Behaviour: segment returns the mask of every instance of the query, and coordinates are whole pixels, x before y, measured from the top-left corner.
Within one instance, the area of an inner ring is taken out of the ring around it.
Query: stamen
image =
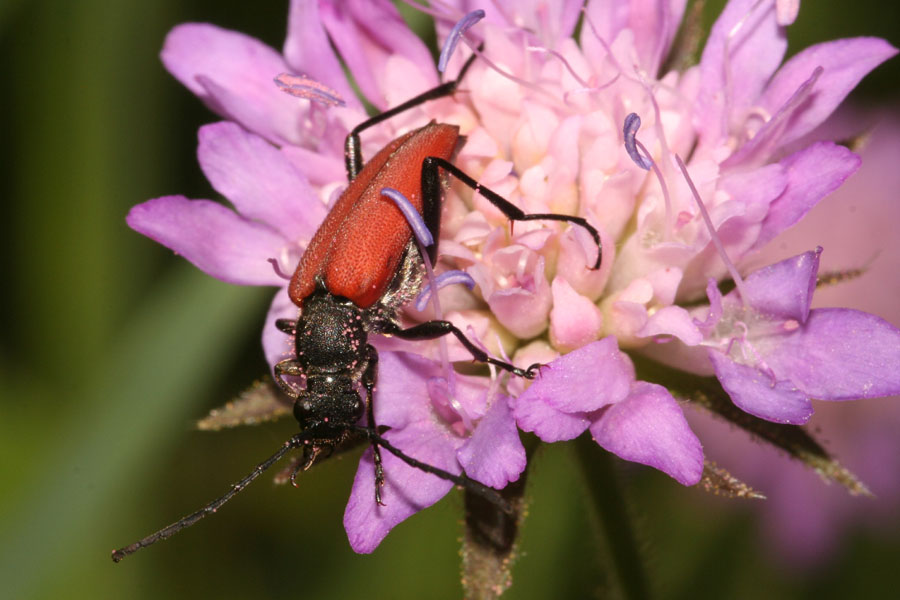
[[[563,55],[557,51],[537,46],[529,46],[525,49],[530,52],[540,52],[551,55],[561,61],[566,69],[582,87],[566,91],[562,96],[567,105],[569,104],[569,95],[579,93],[592,93],[600,91],[613,85],[620,77],[621,73],[617,73],[608,81],[601,85],[591,85],[590,82],[583,79],[576,73],[571,65]]]
[[[566,91],[563,96],[564,101],[569,105],[569,96],[574,94],[593,93],[601,91],[613,85],[618,80],[622,73],[616,73],[610,80],[603,84],[591,87],[578,88]]]
[[[428,285],[433,290],[439,289],[430,259],[425,248],[434,244],[433,236],[418,211],[400,191],[386,187],[381,190],[381,194],[394,201],[412,229],[419,251],[424,263]],[[471,422],[464,409],[455,396],[455,372],[450,363],[446,336],[438,339],[442,366],[445,370],[448,389],[449,403],[468,426]],[[436,320],[443,320],[438,294],[432,294],[431,298]]]
[[[290,281],[291,277],[284,273],[281,269],[280,264],[278,260],[274,258],[270,258],[266,260],[271,264],[274,271],[277,276],[282,279]]]
[[[654,163],[641,143],[640,149],[644,152],[643,156],[639,151],[636,135],[641,125],[641,118],[635,113],[631,113],[625,118],[623,131],[625,147],[627,152],[634,163],[645,170],[650,170]]]
[[[777,384],[778,379],[775,373],[766,363],[764,359],[750,341],[750,330],[746,323],[742,321],[737,321],[734,326],[742,331],[740,337],[733,337],[729,345],[728,352],[729,356],[734,343],[740,343],[741,363],[751,366],[758,370],[771,379],[771,386],[773,387]],[[757,334],[761,333],[757,330]],[[759,329],[754,327],[755,330]]]
[[[448,63],[460,40],[465,33],[469,29],[479,21],[485,17],[485,11],[478,9],[468,13],[454,25],[442,48],[438,64],[438,72],[444,73]]]
[[[663,239],[668,242],[674,233],[675,226],[673,220],[672,202],[666,182],[655,161],[653,161],[648,150],[636,137],[641,124],[641,118],[635,113],[631,113],[625,119],[623,131],[626,150],[632,160],[640,167],[646,170],[652,170],[658,181],[663,195],[665,207],[665,224],[663,234]]]
[[[433,408],[439,417],[445,421],[458,437],[465,437],[466,433],[475,430],[471,419],[463,409],[461,404],[451,392],[447,379],[440,377],[430,377],[426,383],[427,392]]]
[[[557,96],[549,91],[536,84],[516,76],[502,69],[487,57],[484,54],[479,48],[469,45],[472,50],[478,57],[482,61],[490,68],[499,74],[503,77],[537,93],[541,94],[548,98],[559,101]]]
[[[663,125],[661,110],[657,101],[653,90],[642,75],[639,78],[640,83],[646,92],[654,112],[655,120],[654,127],[660,147],[660,152],[663,164],[668,167],[670,164],[670,153]]]
[[[589,27],[597,40],[607,52],[608,58],[614,68],[628,80],[638,83],[646,92],[653,109],[656,120],[655,127],[661,150],[664,167],[668,166],[668,162],[670,153],[662,123],[661,111],[655,97],[654,93],[643,74],[638,69],[639,65],[633,65],[633,69],[634,75],[627,74],[618,61],[606,40],[602,38],[592,20],[588,14],[586,8],[582,8],[582,13]],[[667,224],[671,224],[667,216]]]
[[[773,116],[764,123],[754,136],[734,153],[721,163],[720,167],[728,167],[746,161],[751,156],[758,155],[768,149],[773,148],[779,137],[774,133],[787,125],[794,115],[794,110],[806,101],[813,91],[819,77],[823,74],[824,70],[821,65],[816,67],[808,79],[803,83],[799,87],[785,103],[777,109]]]
[[[435,281],[438,290],[447,286],[457,284],[464,284],[470,291],[475,287],[475,281],[466,272],[457,270],[449,270],[438,275]],[[432,289],[430,281],[419,295],[415,303],[416,310],[423,311],[432,295]]]
[[[313,79],[300,75],[294,75],[287,73],[282,73],[274,78],[276,85],[283,91],[293,96],[317,102],[329,107],[345,107],[346,103],[338,92]]]
[[[714,226],[703,202],[680,156],[676,152],[675,157],[676,161],[694,197],[711,237],[711,239],[720,255],[735,284],[744,306],[749,307],[748,301],[749,297],[746,291],[745,285],[734,264],[728,256]]]
[[[495,365],[489,365],[490,376],[491,380],[491,393],[493,398],[499,391],[499,382],[497,369]],[[500,358],[507,363],[513,364],[512,359],[505,350],[502,340],[499,334],[494,334],[496,344]],[[476,335],[474,330],[470,325],[466,331],[469,335],[469,339],[474,340],[477,344],[484,352],[488,352],[487,348]]]
[[[600,34],[586,10],[586,8],[582,8],[581,10],[585,20],[599,44],[607,51],[608,59],[614,68],[626,78],[637,83],[642,84],[643,82],[638,78],[626,73],[616,58],[611,48],[608,43]]]
[[[539,46],[529,46],[525,49],[530,52],[542,52],[551,55],[560,60],[560,61],[566,69],[581,86],[585,88],[591,88],[592,86],[578,75],[570,64],[560,52]]]
[[[416,238],[424,247],[428,247],[434,244],[434,240],[432,235],[419,212],[402,193],[392,188],[386,187],[381,189],[381,194],[393,201],[406,219]]]
[[[763,0],[757,0],[734,25],[727,35],[723,44],[723,57],[722,64],[724,83],[724,96],[722,116],[722,131],[727,133],[731,131],[729,118],[732,112],[733,97],[734,93],[733,86],[733,76],[730,59],[731,53],[731,45],[737,35],[747,22],[754,11],[762,4]]]
[[[447,337],[443,336],[438,339],[439,350],[442,367],[446,375],[445,379],[447,386],[447,399],[451,408],[457,413],[467,430],[472,431],[473,427],[472,421],[468,414],[455,395],[455,371],[450,363]],[[430,259],[421,242],[416,238],[425,267],[428,286],[432,289],[439,289]],[[443,316],[438,293],[431,294],[431,298],[436,320],[442,320]]]

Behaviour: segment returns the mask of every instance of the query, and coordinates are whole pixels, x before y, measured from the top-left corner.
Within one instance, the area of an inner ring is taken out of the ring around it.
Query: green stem
[[[631,600],[644,600],[650,598],[647,580],[631,521],[631,516],[620,488],[617,474],[614,469],[612,457],[588,436],[584,435],[577,439],[575,445],[587,488],[598,526],[598,535],[605,537],[611,563],[620,586],[624,598]]]
[[[512,482],[499,492],[513,509],[513,513],[506,513],[495,504],[466,490],[465,495],[465,531],[461,553],[462,559],[462,582],[465,598],[471,600],[492,600],[500,597],[512,584],[512,567],[517,557],[519,529],[524,518],[526,504],[524,495],[528,473],[526,469],[517,481]],[[526,436],[524,441],[528,465],[540,441],[533,436]]]

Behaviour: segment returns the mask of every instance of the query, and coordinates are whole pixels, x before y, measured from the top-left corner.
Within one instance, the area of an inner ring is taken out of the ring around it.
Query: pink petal
[[[641,303],[626,301],[615,301],[612,305],[607,323],[608,331],[620,338],[632,338],[647,325],[648,320],[647,308]]]
[[[488,21],[502,23],[506,26],[527,30],[535,33],[541,45],[555,50],[561,39],[571,36],[580,15],[580,10],[583,4],[583,0],[557,0],[550,2],[543,0],[496,0],[490,3],[484,3]],[[493,10],[491,4],[495,4],[497,9]]]
[[[819,44],[806,48],[790,59],[776,74],[761,97],[760,105],[772,115],[820,65],[825,70],[815,85],[815,91],[809,100],[795,115],[781,137],[781,144],[786,144],[809,132],[824,121],[866,74],[883,62],[897,53],[897,49],[884,40],[877,38],[860,37],[833,41]]]
[[[267,258],[279,256],[285,243],[284,239],[268,226],[245,219],[220,204],[207,200],[189,200],[182,196],[164,196],[132,207],[126,219],[130,227],[182,255],[205,273],[226,282],[242,285],[267,285],[282,286],[285,282],[277,276]]]
[[[562,277],[557,276],[550,285],[553,296],[553,308],[550,313],[550,337],[552,345],[561,351],[573,350],[598,339],[602,324],[602,314],[597,306],[593,302],[577,293]]]
[[[622,31],[630,27],[630,0],[614,0],[606,2],[589,2],[585,8],[586,20],[581,32],[580,41],[584,53],[590,64],[601,65],[608,57],[607,48],[611,48],[616,39]]]
[[[598,40],[599,39],[611,46],[621,31],[629,26],[629,0],[613,0],[606,2],[589,2],[585,8],[586,23],[582,29],[580,42],[589,61],[594,64],[599,64],[607,57],[607,51]],[[588,26],[587,20],[594,26]]]
[[[603,410],[601,415],[590,427],[591,433],[599,445],[623,459],[651,466],[666,473],[684,485],[695,485],[701,478],[703,467],[703,455],[701,443],[691,430],[679,405],[666,389],[658,385],[639,381],[634,383],[631,392],[626,399]]]
[[[807,396],[790,381],[782,379],[774,381],[771,375],[749,366],[736,363],[720,351],[709,349],[708,354],[713,364],[717,377],[735,405],[750,414],[773,422],[799,425],[807,422],[814,411]]]
[[[817,142],[783,159],[779,163],[784,167],[787,174],[787,184],[783,193],[772,202],[753,249],[759,249],[780,233],[800,221],[820,200],[834,191],[851,175],[859,168],[861,161],[859,157],[845,147],[829,142]]]
[[[272,78],[288,69],[284,61],[275,50],[255,39],[240,33],[223,29],[207,24],[188,23],[177,26],[167,36],[161,55],[165,67],[180,81],[209,105],[211,109],[238,122],[275,143],[300,143],[299,133],[303,113],[297,100],[279,91]]]
[[[587,267],[593,266],[596,260],[597,247],[591,237],[582,227],[572,227],[560,235],[558,239],[560,248],[557,260],[557,277],[562,277],[581,295],[595,301],[599,298],[615,264],[615,246],[614,239],[606,234],[604,230],[600,229],[601,242],[603,246],[601,268],[594,271]]]
[[[317,80],[338,92],[351,108],[358,108],[360,103],[348,82],[338,59],[334,53],[321,21],[317,0],[290,0],[288,31],[283,50],[285,59],[293,72],[302,73]]]
[[[202,127],[199,131],[198,159],[206,177],[217,191],[230,200],[244,217],[268,224],[282,233],[287,240],[306,241],[311,238],[327,211],[310,186],[306,178],[270,143],[231,122],[221,122]]]
[[[680,25],[687,0],[630,0],[629,5],[629,27],[634,33],[634,41],[639,58],[641,67],[650,74],[656,74],[663,60],[667,54],[675,34]]]
[[[322,186],[346,179],[346,172],[341,153],[332,153],[313,150],[296,146],[282,146],[281,152],[312,184]]]
[[[450,482],[408,465],[387,451],[381,450],[386,482],[381,491],[384,506],[377,505],[374,496],[375,491],[373,454],[371,448],[362,455],[344,516],[344,524],[352,549],[358,553],[371,553],[395,526],[417,512],[435,503],[445,496],[454,485]],[[401,430],[393,430],[385,434],[386,438],[405,453],[419,460],[455,474],[462,472],[455,457],[456,445],[442,436],[448,436],[424,422]]]
[[[703,341],[703,336],[690,315],[685,309],[679,306],[668,306],[655,311],[641,330],[637,332],[638,337],[650,337],[660,335],[670,335],[679,339],[685,344],[690,346],[698,344]]]
[[[532,432],[545,442],[553,442],[574,439],[588,428],[591,422],[586,413],[566,413],[558,410],[539,400],[522,400],[521,396],[515,402],[513,408],[515,418],[520,429],[527,432]]]
[[[695,107],[695,119],[700,125],[701,135],[705,143],[716,143],[728,134],[727,128],[733,115],[754,104],[765,85],[780,64],[787,46],[784,28],[778,25],[773,3],[762,3],[756,6],[756,0],[731,0],[713,26],[701,58],[701,88]],[[726,69],[731,78],[726,79]]]
[[[421,39],[410,30],[392,3],[385,0],[349,0],[340,2],[328,1],[320,3],[321,19],[330,37],[364,96],[381,110],[387,109],[384,81],[385,68],[389,59],[400,57],[408,59],[415,65],[426,82],[421,91],[436,86],[438,82],[433,59]]]
[[[542,366],[532,385],[517,399],[517,406],[533,402],[546,404],[565,413],[589,412],[623,400],[627,395],[634,377],[633,367],[618,348],[616,338],[610,336],[562,356],[552,363]]]
[[[783,319],[793,319],[802,323],[806,321],[816,284],[821,248],[804,253],[758,270],[748,276],[745,281],[748,296],[747,300],[754,309],[766,315]]]
[[[779,377],[788,378],[811,397],[824,400],[846,400],[887,396],[900,393],[900,331],[890,324],[877,316],[850,309],[813,309],[803,326],[792,333],[774,338],[771,349],[761,348],[767,363]]]
[[[510,410],[508,398],[501,395],[495,398],[491,407],[479,423],[472,435],[457,451],[458,460],[463,467],[468,476],[486,485],[500,489],[510,482],[517,480],[526,467],[526,456],[524,447],[521,443],[515,421]]]
[[[297,319],[299,309],[290,299],[287,293],[288,288],[284,287],[278,291],[274,297],[267,314],[262,334],[262,344],[267,362],[271,367],[282,360],[293,357],[294,353],[293,339],[288,335],[278,329],[275,325],[276,319]]]
[[[709,278],[706,290],[710,305],[709,311],[704,321],[695,320],[695,324],[705,333],[710,333],[715,327],[721,319],[723,315],[723,298],[715,279]]]
[[[441,364],[417,354],[401,352],[380,351],[379,355],[378,378],[375,394],[375,416],[377,424],[397,428],[406,427],[418,421],[440,422],[431,404],[428,383],[431,378],[444,378],[446,374]],[[487,378],[454,374],[455,400],[470,419],[477,419],[484,414],[488,382]]]
[[[721,164],[722,168],[745,168],[765,163],[782,143],[784,132],[789,128],[792,121],[808,104],[815,93],[817,84],[824,71],[822,67],[816,67],[807,79],[800,83],[794,93],[785,100],[754,133],[751,138]]]
[[[527,339],[540,334],[546,327],[552,300],[550,287],[544,274],[544,259],[540,256],[534,263],[534,267],[526,276],[528,280],[515,287],[496,291],[487,298],[489,306],[501,324],[517,337]]]
[[[645,279],[649,281],[653,289],[653,293],[657,303],[664,306],[674,304],[680,283],[683,279],[683,270],[674,266],[667,266],[654,271],[650,272],[645,275]]]
[[[732,202],[740,203],[744,208],[741,219],[750,223],[759,223],[766,215],[771,203],[781,196],[789,183],[789,178],[784,165],[776,163],[749,170],[731,171],[721,177],[718,185],[719,189],[730,195]]]
[[[781,25],[785,26],[790,25],[795,21],[799,11],[800,0],[776,0],[777,22]]]

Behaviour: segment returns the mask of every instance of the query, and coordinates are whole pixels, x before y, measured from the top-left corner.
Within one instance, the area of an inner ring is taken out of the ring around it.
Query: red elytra
[[[400,191],[421,214],[423,210],[421,183],[421,165],[428,156],[449,160],[460,138],[458,126],[432,122],[390,142],[370,160],[339,198],[317,231],[300,261],[289,285],[289,296],[294,303],[302,308],[304,300],[315,291],[317,277],[322,280],[330,293],[348,299],[361,308],[368,308],[381,298],[394,277],[412,234],[405,218],[392,200],[383,196],[381,190],[387,187]]]

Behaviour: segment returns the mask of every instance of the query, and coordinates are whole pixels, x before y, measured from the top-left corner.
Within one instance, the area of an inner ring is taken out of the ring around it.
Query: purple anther
[[[644,169],[649,171],[653,163],[649,157],[641,153],[638,147],[640,143],[636,140],[636,135],[641,125],[641,118],[635,113],[631,113],[625,118],[623,131],[626,151],[635,164]]]
[[[459,41],[468,29],[485,17],[485,12],[480,9],[469,12],[455,24],[443,45],[439,59],[438,68],[439,72],[443,73]]]
[[[474,279],[465,272],[457,270],[449,270],[435,277],[435,281],[436,285],[439,290],[449,285],[459,284],[463,284],[470,290],[474,289],[475,283]],[[428,283],[416,299],[415,306],[416,310],[423,311],[431,297],[432,291],[430,283]]]
[[[330,107],[341,107],[346,106],[346,102],[342,98],[338,92],[313,79],[301,75],[299,76],[286,73],[282,73],[273,79],[281,90],[293,96],[318,102]]]
[[[429,247],[435,242],[420,213],[401,192],[392,188],[386,187],[381,189],[381,194],[391,199],[402,213],[406,219],[415,236],[423,247]]]

